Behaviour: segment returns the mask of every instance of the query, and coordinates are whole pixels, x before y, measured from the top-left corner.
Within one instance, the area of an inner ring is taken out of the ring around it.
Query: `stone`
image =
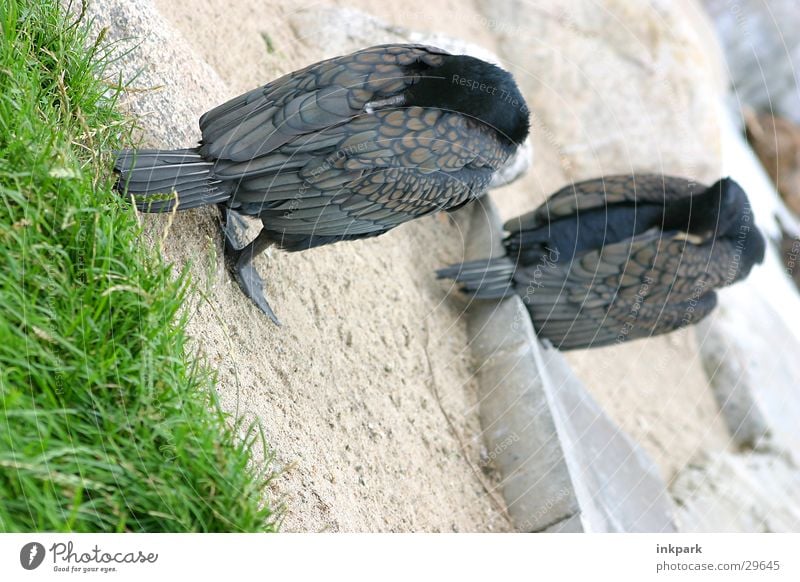
[[[705,455],[695,463],[686,467],[677,477],[670,490],[678,506],[676,517],[682,532],[800,532],[800,470],[795,459],[775,451],[766,450],[739,454],[721,452]]]
[[[226,85],[212,68],[192,50],[181,34],[164,19],[151,2],[120,2],[116,0],[93,0],[89,8],[92,30],[98,34],[103,31],[105,43],[114,43],[115,57],[108,72],[113,75],[110,80],[131,87],[121,94],[121,108],[138,118],[147,128],[142,146],[186,148],[200,139],[198,119],[205,112],[230,97]],[[80,10],[80,3],[69,2],[72,10]]]
[[[796,72],[800,66],[800,14],[796,0],[736,0],[704,0],[704,4],[717,31],[729,72],[731,93],[729,101],[732,110],[738,117],[741,105],[746,105],[760,112],[772,112],[800,124],[800,95],[796,82]]]
[[[713,62],[680,5],[656,0],[633,2],[622,0],[602,0],[595,2],[576,2],[512,0],[505,2],[479,0],[479,5],[488,20],[508,24],[497,29],[502,56],[518,79],[538,126],[558,152],[561,164],[569,178],[576,180],[635,170],[682,175],[704,181],[716,179],[720,165],[719,112],[721,107],[715,85],[706,81],[714,73]]]
[[[586,531],[621,532],[675,532],[673,519],[674,507],[666,491],[666,486],[655,464],[642,448],[611,420],[592,397],[572,371],[563,355],[555,349],[544,350],[542,364],[547,373],[557,428],[578,497]]]

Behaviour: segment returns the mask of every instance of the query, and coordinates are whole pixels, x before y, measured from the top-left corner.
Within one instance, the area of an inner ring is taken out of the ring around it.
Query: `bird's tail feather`
[[[211,171],[213,164],[202,157],[196,148],[176,150],[122,150],[117,153],[115,169],[119,176],[117,188],[120,192],[133,196],[136,207],[145,212],[170,212],[177,205],[180,210],[226,201],[230,196],[228,189],[221,186],[221,181],[214,179]]]
[[[445,278],[454,280],[462,285],[462,290],[469,295],[482,299],[497,299],[506,297],[513,294],[513,276],[515,269],[514,263],[506,256],[490,259],[482,259],[456,264],[437,270],[436,274],[439,279]]]

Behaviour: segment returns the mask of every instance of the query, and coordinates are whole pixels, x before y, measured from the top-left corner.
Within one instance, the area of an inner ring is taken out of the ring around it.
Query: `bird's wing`
[[[713,290],[721,283],[711,263],[712,243],[695,244],[679,232],[663,232],[653,229],[633,238],[584,254],[565,264],[542,261],[542,265],[529,265],[518,270],[514,281],[531,313],[534,325],[541,336],[562,349],[585,348],[660,334],[698,321],[712,310],[717,300]]]
[[[453,209],[483,192],[495,170],[507,160],[509,153],[494,136],[458,114],[429,108],[410,107],[363,114],[345,123],[308,136],[299,137],[268,156],[241,163],[217,164],[217,178],[238,180],[233,200],[247,214],[259,214],[266,229],[295,235],[346,236],[378,234],[409,220],[435,211]]]
[[[509,220],[505,225],[505,229],[512,233],[541,227],[552,221],[582,212],[603,208],[611,204],[648,202],[660,204],[689,196],[693,193],[703,191],[707,187],[689,179],[653,174],[637,174],[635,175],[615,175],[574,183],[564,187],[549,197],[547,201],[535,210],[519,217]]]
[[[244,161],[273,151],[300,135],[312,133],[346,121],[362,112],[367,104],[401,93],[417,79],[408,73],[409,68],[423,68],[439,64],[445,52],[438,49],[421,45],[383,45],[362,50],[352,54],[323,61],[292,73],[233,99],[204,114],[199,121],[202,134],[202,154],[208,158],[236,161]]]

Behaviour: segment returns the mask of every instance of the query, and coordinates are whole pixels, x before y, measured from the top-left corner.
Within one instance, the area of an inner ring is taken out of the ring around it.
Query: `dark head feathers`
[[[742,258],[750,261],[750,266],[763,260],[765,245],[763,237],[755,225],[752,210],[746,193],[736,181],[728,177],[719,180],[712,185],[707,187],[693,182],[687,182],[687,195],[665,205],[663,229],[684,231],[710,240],[723,238],[730,240],[742,239]],[[745,237],[748,232],[752,233]]]
[[[756,225],[748,197],[742,187],[730,177],[726,177],[680,203],[672,205],[669,215],[665,217],[665,223],[669,223],[670,218],[683,214],[688,215],[688,232],[706,237],[710,240],[727,240],[732,242],[737,250],[736,259],[738,264],[735,275],[730,282],[741,280],[747,276],[754,265],[763,262],[766,246],[765,239]]]
[[[724,178],[707,187],[693,182],[687,182],[686,196],[676,200],[666,206],[665,221],[665,228],[671,228],[703,236],[723,236],[730,230],[735,228],[745,207],[749,206],[746,194],[738,184],[730,178]]]
[[[766,247],[766,242],[763,235],[756,225],[748,197],[740,185],[730,178],[725,178],[712,185],[709,190],[720,191],[721,206],[718,232],[724,237],[735,242],[737,251],[741,254],[735,267],[731,282],[741,280],[748,276],[753,266],[762,263],[765,255]]]
[[[497,66],[479,59],[464,55],[445,55],[441,65],[433,67],[414,65],[409,68],[409,73],[419,76],[419,81],[405,91],[405,104],[455,111],[479,121],[495,130],[500,138],[513,145],[518,145],[527,138],[529,131],[529,109],[511,74]]]
[[[746,194],[739,184],[730,178],[723,178],[708,188],[710,192],[718,193],[720,201],[719,222],[719,232],[724,235],[732,236],[738,232],[739,228],[743,221],[752,221],[752,211]]]

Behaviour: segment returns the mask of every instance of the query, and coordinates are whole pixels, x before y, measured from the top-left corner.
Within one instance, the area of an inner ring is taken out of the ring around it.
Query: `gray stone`
[[[796,0],[736,0],[703,0],[718,33],[731,79],[731,105],[736,115],[743,104],[762,111],[775,113],[800,123],[800,92],[797,85],[796,75],[800,62],[800,11]]]
[[[579,514],[580,510],[546,396],[545,381],[537,364],[536,352],[541,349],[521,299],[515,296],[500,302],[475,302],[470,305],[468,317],[468,336],[479,385],[480,417],[485,439],[503,478],[503,491],[509,512],[520,531],[540,531]],[[503,251],[499,235],[502,229],[492,202],[487,196],[469,207],[472,213],[466,252],[467,259],[501,255]]]
[[[542,530],[541,533],[583,533],[583,526],[580,515],[578,513],[566,518]]]
[[[502,475],[502,486],[508,509],[517,528],[522,531],[540,531],[581,511],[547,397],[546,379],[537,365],[536,351],[541,349],[534,335],[522,303],[518,296],[499,303],[481,303],[470,308],[468,331],[479,384],[480,418],[489,450],[495,454],[495,462]]]
[[[151,2],[120,2],[116,0],[93,0],[87,6],[93,32],[99,35],[103,30],[104,42],[114,45],[114,58],[108,70],[111,80],[131,87],[121,94],[121,106],[148,127],[143,145],[153,147],[184,147],[197,141],[200,137],[198,119],[204,112],[231,97],[224,83],[214,69],[195,53],[179,32],[164,19]],[[74,10],[80,10],[80,3],[63,1]]]
[[[679,473],[671,487],[671,492],[678,505],[676,517],[682,532],[800,532],[800,470],[795,459],[778,451],[767,450],[738,454],[720,452],[705,456]]]

